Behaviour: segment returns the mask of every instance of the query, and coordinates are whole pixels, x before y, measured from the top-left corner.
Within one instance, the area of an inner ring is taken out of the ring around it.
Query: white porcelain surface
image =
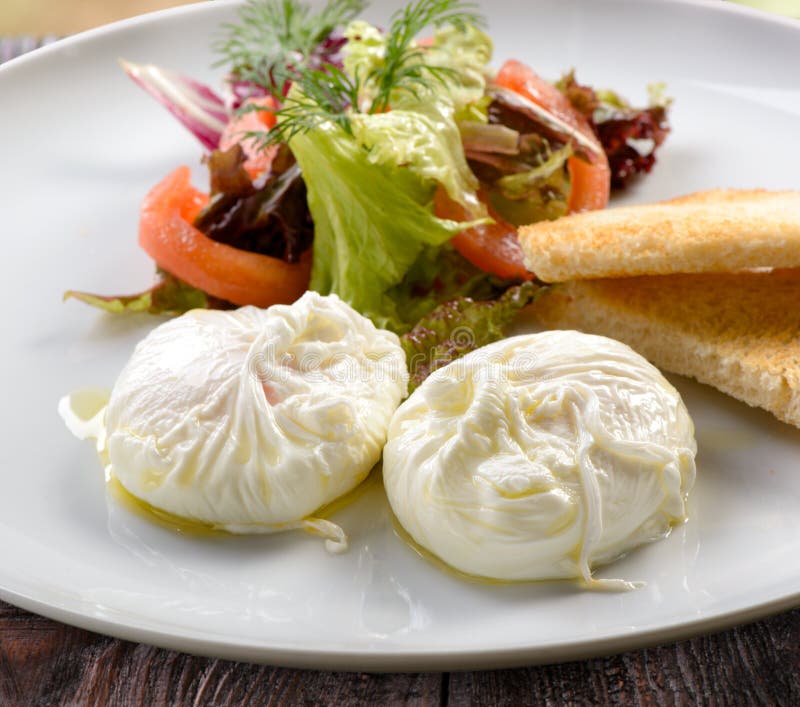
[[[60,296],[69,287],[105,292],[133,291],[150,281],[153,266],[136,245],[138,203],[148,188],[179,163],[192,164],[202,184],[199,148],[170,116],[123,75],[116,59],[156,63],[211,79],[209,37],[232,5],[207,3],[132,20],[64,41],[0,67],[0,142],[4,256],[0,264],[4,289],[2,436],[0,471],[0,597],[48,616],[106,633],[198,653],[297,666],[384,670],[483,667],[575,659],[713,630],[800,603],[800,431],[693,382],[675,379],[696,422],[699,449],[697,486],[691,502],[692,519],[664,541],[642,549],[598,574],[645,580],[648,587],[631,593],[586,593],[567,583],[496,585],[465,582],[427,562],[397,536],[379,485],[335,517],[351,534],[352,549],[343,556],[328,555],[319,541],[296,534],[262,538],[204,538],[180,536],[145,521],[106,497],[101,469],[91,447],[72,439],[55,412],[58,397],[81,386],[110,386],[136,341],[156,322],[148,316],[116,320]],[[718,2],[556,0],[525,3],[497,0],[487,4],[499,59],[519,56],[549,78],[574,65],[581,80],[614,87],[638,102],[649,81],[666,80],[675,99],[673,130],[654,173],[631,190],[626,201],[647,201],[714,186],[797,188],[800,25]],[[371,16],[386,19],[388,3],[377,3]]]

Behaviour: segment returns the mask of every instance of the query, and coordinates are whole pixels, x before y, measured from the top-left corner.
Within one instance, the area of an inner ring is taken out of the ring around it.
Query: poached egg
[[[327,538],[332,551],[346,548],[344,532],[330,521],[311,517],[313,512],[351,490],[363,480],[379,460],[392,414],[406,393],[408,378],[404,353],[395,334],[378,328],[335,295],[325,296],[309,291],[292,305],[277,305],[265,310],[250,306],[231,311],[194,310],[158,326],[138,344],[113,388],[106,408],[91,418],[78,419],[69,398],[59,406],[71,429],[81,437],[95,437],[112,474],[133,497],[169,514],[236,533],[261,533],[300,527]]]
[[[471,575],[502,580],[578,578],[593,587],[630,588],[636,585],[620,580],[593,580],[591,568],[615,559],[640,544],[661,538],[686,517],[685,499],[694,482],[696,446],[692,421],[679,395],[656,368],[629,347],[611,339],[569,331],[550,331],[505,339],[478,350],[434,372],[399,408],[392,419],[384,453],[383,478],[390,503],[399,522],[417,543],[455,569]]]

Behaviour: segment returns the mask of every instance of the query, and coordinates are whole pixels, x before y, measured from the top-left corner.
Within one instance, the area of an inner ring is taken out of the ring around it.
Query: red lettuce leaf
[[[530,281],[509,287],[498,299],[484,301],[476,301],[468,297],[459,297],[440,305],[424,317],[409,331],[401,337],[401,344],[405,351],[410,374],[409,391],[415,390],[429,374],[472,351],[502,338],[520,310],[537,299],[546,287]]]
[[[239,249],[279,258],[291,263],[298,261],[302,253],[309,248],[313,239],[313,222],[308,208],[305,185],[299,168],[287,146],[280,145],[270,170],[253,182],[244,168],[244,154],[237,144],[225,152],[214,151],[208,160],[211,176],[212,199],[197,216],[194,223],[195,227],[212,239]]]
[[[656,150],[664,141],[670,131],[667,114],[670,101],[660,95],[658,86],[651,88],[651,104],[645,108],[634,108],[614,92],[599,91],[576,81],[573,71],[559,81],[557,86],[567,97],[573,106],[586,117],[601,143],[609,161],[612,188],[622,189],[638,174],[649,173],[656,161]]]

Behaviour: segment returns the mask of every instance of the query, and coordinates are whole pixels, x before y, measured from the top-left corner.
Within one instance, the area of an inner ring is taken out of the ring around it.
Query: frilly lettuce
[[[368,85],[368,77],[383,65],[386,51],[386,37],[381,31],[372,25],[362,20],[357,20],[350,23],[344,31],[344,37],[348,40],[342,50],[344,71],[361,85],[360,108],[367,110],[373,101],[374,86]]]
[[[490,301],[476,301],[469,297],[461,296],[440,305],[421,318],[413,328],[401,337],[401,344],[406,354],[410,375],[409,387],[411,392],[432,372],[476,349],[504,337],[507,329],[521,309],[536,300],[547,288],[531,282],[526,282],[509,288],[500,296]]]
[[[485,90],[487,81],[490,75],[488,66],[492,57],[493,45],[490,37],[472,24],[461,27],[446,25],[436,29],[433,44],[427,52],[425,58],[426,64],[451,70],[454,74],[445,87],[455,107],[457,120],[471,119],[486,122],[485,103]]]
[[[492,42],[489,36],[473,25],[454,25],[448,24],[437,28],[431,44],[420,48],[424,52],[418,59],[427,66],[447,70],[448,75],[441,75],[441,80],[432,82],[432,92],[447,97],[453,105],[458,120],[468,119],[486,121],[485,87],[490,74],[489,65],[493,50]],[[387,38],[380,30],[366,22],[359,20],[350,23],[343,34],[349,40],[343,49],[343,64],[345,72],[360,84],[359,108],[367,113],[377,88],[371,82],[378,71],[384,66]],[[392,107],[396,108],[404,93],[397,92],[392,98]]]
[[[453,118],[453,106],[446,98],[439,96],[426,101],[402,102],[401,106],[386,113],[372,114],[355,113],[351,117],[352,132],[356,140],[368,151],[366,158],[370,163],[387,167],[402,167],[414,173],[423,182],[441,184],[451,199],[461,204],[475,218],[486,217],[485,209],[476,197],[478,181],[467,165],[458,128]]]

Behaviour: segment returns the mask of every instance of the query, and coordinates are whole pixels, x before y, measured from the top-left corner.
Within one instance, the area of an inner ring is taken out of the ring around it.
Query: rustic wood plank
[[[800,609],[717,634],[601,659],[513,670],[456,673],[449,675],[449,702],[454,705],[493,705],[515,707],[523,705],[593,705],[597,704],[646,705],[783,705],[794,707],[800,704]]]
[[[59,624],[0,602],[0,705],[60,704],[65,705],[141,704],[154,705],[190,704],[203,705],[349,704],[463,705],[588,704],[691,705],[800,705],[800,609],[723,633],[601,659],[522,669],[441,674],[393,674],[375,675],[292,670],[199,657],[118,640]]]
[[[248,664],[195,656],[114,639],[54,622],[0,602],[0,705],[7,707],[34,705],[163,705],[186,704],[223,706],[227,705],[340,704],[403,704],[423,707],[440,705],[442,678],[437,674],[365,674],[294,670]]]

